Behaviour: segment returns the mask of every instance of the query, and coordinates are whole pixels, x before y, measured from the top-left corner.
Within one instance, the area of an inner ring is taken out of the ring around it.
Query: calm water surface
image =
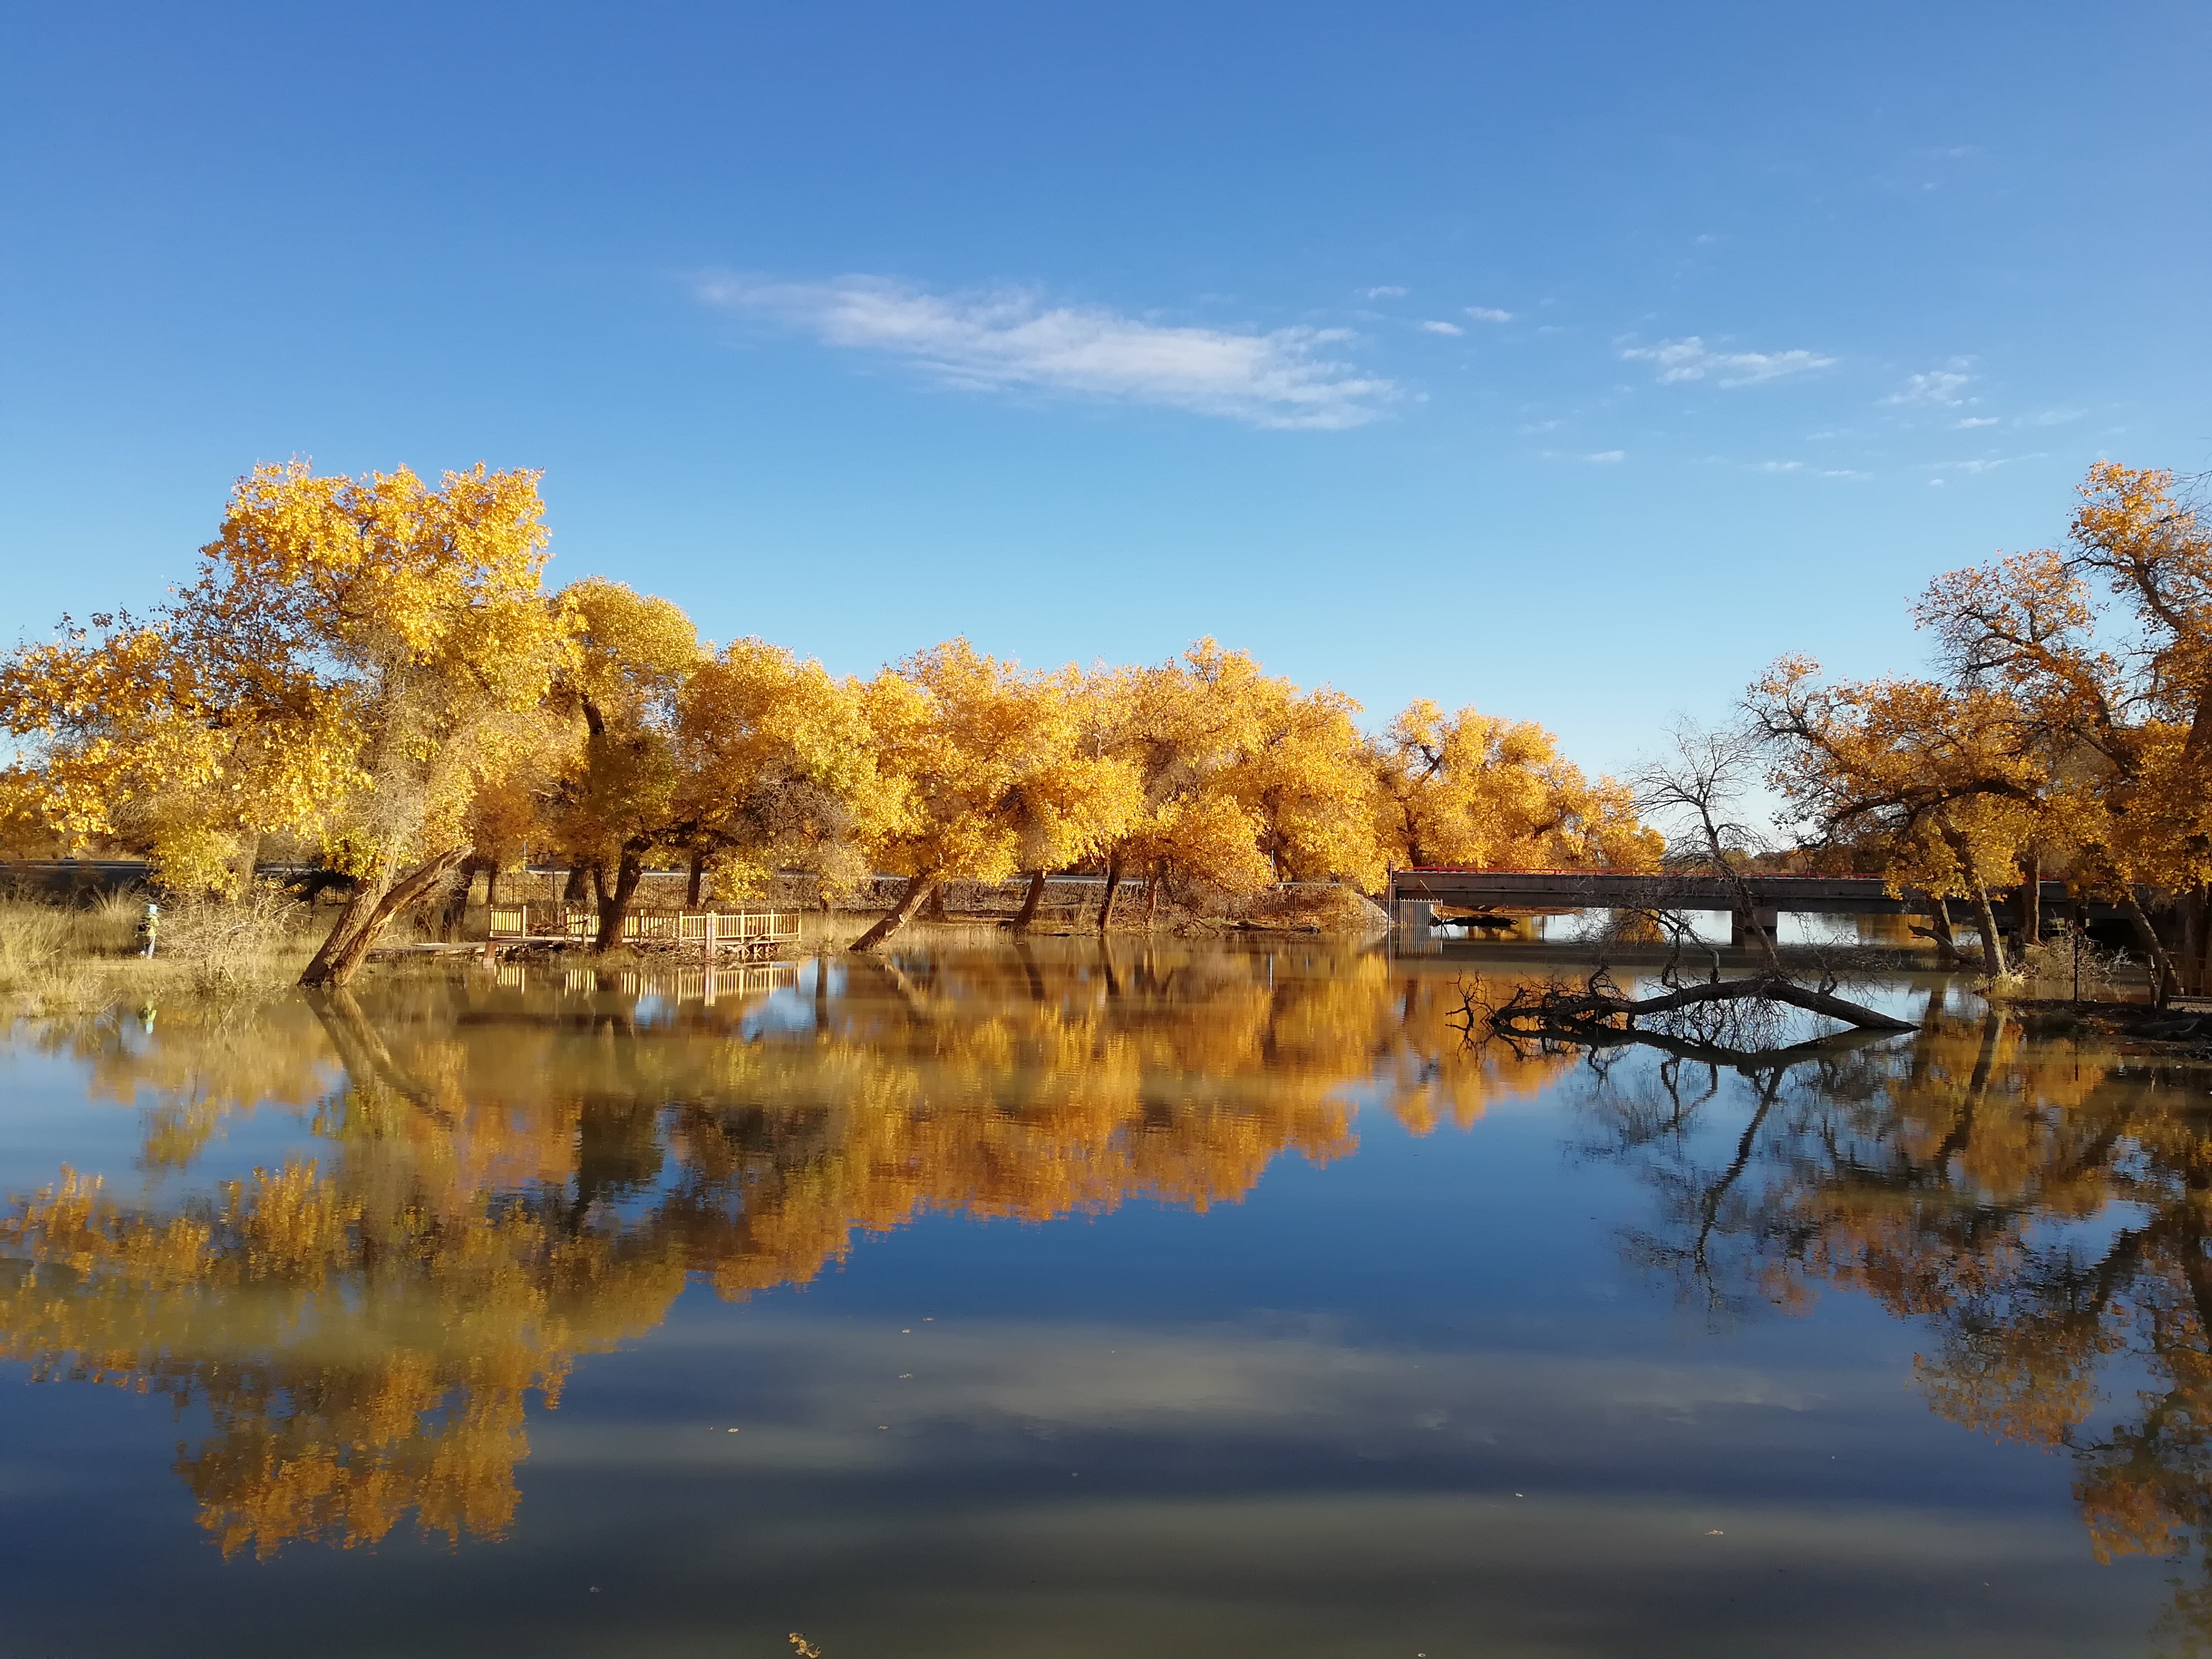
[[[2212,1510],[2212,1072],[2022,1036],[1936,981],[1889,988],[1918,1032],[1774,1075],[1462,1046],[1453,965],[1316,948],[1242,953],[1067,940],[1012,950],[652,981],[530,972],[372,981],[352,1000],[158,1009],[15,1028],[0,1060],[0,1644],[3,1659],[155,1655],[787,1656],[798,1631],[830,1658],[1141,1656],[2138,1655],[2191,1652],[2212,1625],[2198,1536]]]

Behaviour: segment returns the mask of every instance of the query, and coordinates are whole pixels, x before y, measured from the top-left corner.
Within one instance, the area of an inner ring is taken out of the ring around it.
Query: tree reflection
[[[1445,1016],[1459,1004],[1449,987],[1318,946],[1278,957],[1170,950],[1108,951],[1090,941],[1062,951],[840,963],[763,1005],[671,1000],[608,973],[497,985],[483,979],[393,979],[362,996],[293,997],[258,1007],[185,1006],[43,1028],[38,1040],[86,1066],[96,1093],[144,1113],[142,1202],[75,1171],[11,1200],[0,1228],[0,1351],[38,1375],[158,1391],[204,1414],[208,1432],[176,1465],[223,1553],[270,1555],[289,1542],[376,1543],[405,1519],[449,1540],[499,1538],[514,1519],[530,1397],[553,1407],[574,1360],[652,1330],[694,1274],[731,1299],[814,1278],[867,1235],[934,1212],[1036,1221],[1145,1200],[1194,1209],[1240,1199],[1285,1152],[1326,1162],[1353,1147],[1352,1091],[1372,1087],[1414,1130],[1475,1121],[1490,1100],[1537,1090],[1567,1061],[1466,1052]],[[243,1115],[276,1108],[306,1118],[317,1154],[210,1188],[193,1171]]]
[[[1659,1224],[1624,1239],[1626,1255],[1672,1279],[1686,1303],[1717,1319],[1764,1306],[1801,1310],[1825,1285],[1866,1292],[1892,1313],[1924,1322],[1934,1335],[1914,1374],[1934,1410],[1968,1427],[2070,1455],[2075,1498],[2099,1559],[2151,1553],[2206,1559],[2212,1535],[2212,1131],[2201,1068],[2164,1066],[2059,1042],[2023,1040],[2019,1026],[1995,1011],[1978,1023],[1933,1019],[1909,1042],[1771,1073],[1656,1067],[1607,1079],[1589,1099],[1602,1131],[1593,1150],[1633,1163],[1658,1194]],[[2178,1590],[2161,1628],[2175,1652],[2212,1651],[2212,1573]]]

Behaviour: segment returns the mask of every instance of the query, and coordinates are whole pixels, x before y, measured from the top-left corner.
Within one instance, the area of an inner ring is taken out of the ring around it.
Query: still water
[[[1055,939],[1035,947],[651,979],[529,970],[372,981],[351,1000],[162,1007],[15,1027],[0,1063],[0,1652],[7,1659],[175,1655],[789,1656],[795,1632],[828,1659],[1662,1655],[2135,1655],[2191,1652],[2212,1624],[2199,1536],[2212,1513],[2212,1071],[2023,1036],[1940,980],[1888,987],[1918,1031],[1773,1073],[1465,1046],[1452,1018],[1468,966],[1306,947],[1246,953]]]

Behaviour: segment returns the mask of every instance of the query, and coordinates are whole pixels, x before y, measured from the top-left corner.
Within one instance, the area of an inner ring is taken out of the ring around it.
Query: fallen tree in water
[[[1917,1028],[1911,1023],[1837,995],[1829,986],[1815,988],[1776,973],[1669,986],[1644,998],[1623,995],[1601,967],[1578,988],[1565,984],[1520,985],[1503,1003],[1486,1003],[1474,989],[1462,988],[1463,1029],[1469,1041],[1476,1041],[1478,1023],[1506,1041],[1597,1047],[1639,1042],[1692,1060],[1729,1065],[1783,1065],[1836,1048]],[[1790,1007],[1840,1022],[1851,1030],[1808,1042],[1784,1042],[1780,1010]]]

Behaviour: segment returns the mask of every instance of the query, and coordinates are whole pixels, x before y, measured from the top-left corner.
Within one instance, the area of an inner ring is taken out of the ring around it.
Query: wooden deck
[[[710,955],[728,955],[748,960],[771,960],[800,939],[800,917],[797,912],[645,909],[634,909],[625,919],[621,938],[623,944],[661,944]],[[599,925],[597,908],[550,900],[492,905],[489,913],[487,939],[489,943],[561,944],[589,943],[597,939]]]

